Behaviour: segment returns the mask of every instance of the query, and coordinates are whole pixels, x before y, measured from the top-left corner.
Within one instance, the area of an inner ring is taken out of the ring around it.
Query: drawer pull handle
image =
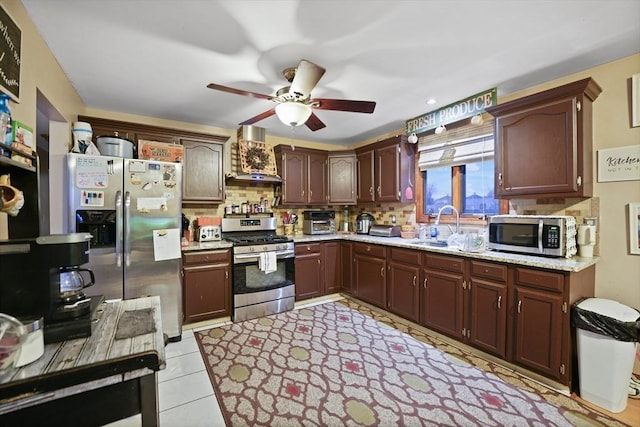
[[[417,278],[414,274],[413,279],[413,286],[415,287],[417,282]]]
[[[427,279],[426,277],[423,281],[423,288],[426,289],[427,287]]]
[[[522,301],[520,300],[519,299],[517,309],[518,313],[521,313],[521,309]]]
[[[383,266],[380,270],[381,274],[381,277],[384,277],[384,268]]]
[[[499,296],[497,302],[497,308],[500,309],[501,307],[501,302],[502,296]]]

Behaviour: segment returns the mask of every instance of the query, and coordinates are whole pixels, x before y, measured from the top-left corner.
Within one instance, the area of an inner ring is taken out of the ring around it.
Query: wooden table
[[[46,345],[44,353],[39,359],[17,371],[9,381],[0,384],[0,425],[101,425],[141,413],[143,426],[158,426],[157,371],[165,367],[165,357],[159,296],[107,302],[98,307],[95,317],[97,321],[90,337]],[[115,339],[116,327],[123,312],[154,307],[154,321],[158,331],[123,339]]]

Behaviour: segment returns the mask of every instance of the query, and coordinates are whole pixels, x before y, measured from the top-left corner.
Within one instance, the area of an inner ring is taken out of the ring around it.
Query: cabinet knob
[[[423,281],[423,288],[426,289],[427,287],[427,278],[425,277]]]
[[[377,188],[377,193],[379,197],[381,194],[381,187],[380,184]]]
[[[413,279],[413,286],[415,287],[417,283],[417,278],[414,274]]]
[[[498,175],[498,182],[500,187],[503,187],[503,179],[501,171]]]
[[[382,267],[380,271],[381,272],[381,276],[384,277],[384,267]]]

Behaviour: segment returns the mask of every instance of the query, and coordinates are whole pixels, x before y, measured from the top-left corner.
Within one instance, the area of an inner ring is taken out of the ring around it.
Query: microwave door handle
[[[122,199],[122,195],[121,191],[117,191],[115,196],[116,224],[115,252],[115,262],[117,267],[121,267],[122,263],[122,248],[123,226],[123,216]]]
[[[130,266],[131,250],[130,234],[131,234],[130,214],[131,196],[129,191],[125,192],[124,213],[124,252],[125,266]]]
[[[544,224],[543,220],[539,220],[538,233],[538,249],[540,253],[543,253],[543,230]]]

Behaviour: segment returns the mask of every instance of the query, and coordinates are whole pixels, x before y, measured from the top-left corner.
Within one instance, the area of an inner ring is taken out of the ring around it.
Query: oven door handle
[[[259,254],[235,254],[234,257],[234,262],[240,261],[243,262],[259,261]],[[292,251],[284,251],[276,253],[276,259],[282,259],[291,258],[295,256],[295,252],[291,250]]]

